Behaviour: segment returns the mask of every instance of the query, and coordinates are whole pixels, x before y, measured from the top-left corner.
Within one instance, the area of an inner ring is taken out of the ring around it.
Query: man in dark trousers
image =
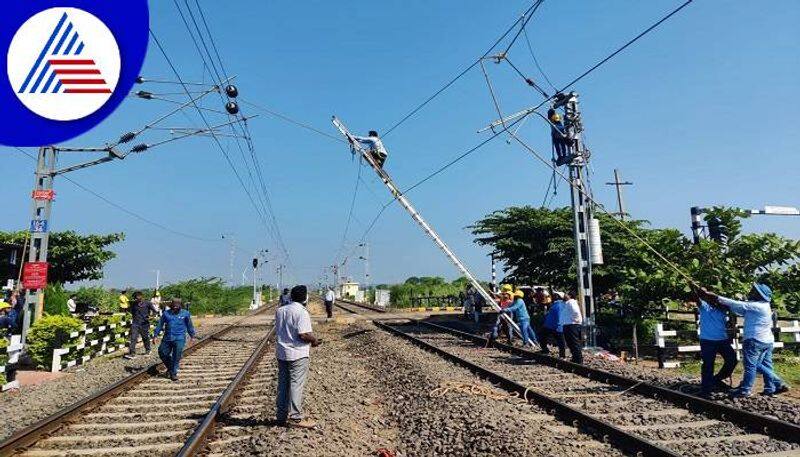
[[[302,407],[304,387],[306,383],[309,366],[310,348],[318,346],[321,341],[314,336],[310,315],[305,307],[308,297],[307,288],[303,285],[299,285],[292,288],[290,295],[291,302],[277,309],[275,318],[276,356],[278,364],[277,407],[276,419],[278,424],[288,426],[303,428],[314,428],[316,424],[309,420],[304,420]]]
[[[153,340],[155,343],[163,328],[164,332],[164,337],[159,347],[158,352],[161,359],[167,369],[167,373],[172,381],[178,381],[177,373],[184,348],[186,344],[186,334],[188,333],[190,341],[194,339],[196,334],[189,311],[183,309],[181,299],[173,298],[168,310],[163,313],[156,328]]]
[[[579,364],[583,363],[581,334],[582,320],[582,313],[575,292],[569,292],[563,306],[560,309],[560,314],[559,325],[561,325],[565,342],[571,353],[571,362]]]
[[[136,355],[136,345],[141,337],[145,350],[145,355],[150,354],[151,350],[150,329],[150,324],[149,320],[152,313],[157,316],[158,310],[151,302],[143,300],[143,293],[136,291],[133,296],[134,298],[134,303],[130,305],[129,309],[131,316],[131,321],[129,347],[129,352],[123,357],[127,359],[134,359]]]
[[[324,297],[324,304],[328,320],[333,317],[333,308],[335,301],[335,294],[333,290],[329,287],[328,287]]]

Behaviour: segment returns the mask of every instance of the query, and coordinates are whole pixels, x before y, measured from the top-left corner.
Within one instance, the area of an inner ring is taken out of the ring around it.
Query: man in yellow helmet
[[[572,142],[567,136],[567,132],[560,114],[554,109],[550,109],[548,112],[548,119],[551,125],[551,137],[557,155],[556,162],[557,165],[563,165],[569,162],[571,155],[570,147]]]
[[[9,304],[4,301],[0,301],[0,330],[3,329],[7,330],[10,333],[14,333],[16,329],[17,325],[18,315],[17,311]]]
[[[118,299],[119,301],[119,307],[120,311],[126,312],[129,308],[129,299],[127,296],[127,288],[126,290],[122,290],[120,295]]]

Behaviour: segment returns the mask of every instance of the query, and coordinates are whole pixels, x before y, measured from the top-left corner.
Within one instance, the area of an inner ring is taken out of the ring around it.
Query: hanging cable
[[[529,38],[526,29],[523,29],[523,33],[525,37],[528,49],[531,57],[535,65],[539,72],[543,77],[550,87],[557,93],[558,90],[549,78],[540,65],[535,55]]]
[[[518,24],[531,14],[541,4],[542,0],[537,0],[534,4],[525,11],[522,16],[515,21],[491,46],[487,51],[465,68],[455,77],[414,108],[402,118],[386,130],[383,136],[384,138],[405,122],[416,114],[437,97],[451,86],[462,77],[479,64],[481,60],[489,55],[511,32],[514,28]]]

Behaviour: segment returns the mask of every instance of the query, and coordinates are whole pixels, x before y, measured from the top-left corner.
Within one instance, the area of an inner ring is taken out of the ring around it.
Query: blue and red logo
[[[128,0],[124,2],[99,2],[90,0],[46,1],[12,0],[0,22],[0,49],[6,49],[6,72],[0,72],[0,106],[7,121],[0,123],[0,144],[15,146],[38,146],[59,143],[83,134],[100,123],[113,112],[126,97],[136,80],[144,60],[148,40],[149,18],[146,0]]]

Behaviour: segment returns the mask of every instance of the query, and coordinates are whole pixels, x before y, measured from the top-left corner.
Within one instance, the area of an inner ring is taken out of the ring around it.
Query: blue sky
[[[580,92],[588,143],[593,152],[592,177],[597,199],[613,207],[613,190],[601,184],[611,179],[614,167],[636,185],[625,190],[629,212],[658,226],[678,226],[688,233],[689,206],[723,204],[757,208],[767,204],[799,205],[797,179],[800,107],[797,77],[800,66],[800,3],[788,0],[765,3],[721,0],[695,3],[574,87]],[[385,130],[483,52],[530,2],[436,1],[269,2],[245,0],[233,3],[202,1],[228,73],[234,74],[243,100],[265,106],[335,135],[329,116],[336,113],[355,131]],[[277,250],[255,218],[254,211],[219,150],[207,137],[175,142],[119,162],[73,173],[70,177],[119,204],[177,230],[217,241],[222,233],[235,233],[238,241],[236,267],[238,279],[256,249]],[[287,280],[315,282],[338,253],[358,169],[342,144],[264,114],[251,121],[253,137],[292,265]],[[487,251],[474,245],[466,227],[490,211],[511,205],[540,204],[551,174],[520,147],[496,140],[410,194],[411,200],[458,254],[482,277],[489,277]],[[116,248],[119,255],[106,269],[106,285],[142,285],[152,282],[152,269],[160,269],[166,282],[194,276],[228,276],[228,247],[225,242],[188,240],[138,221],[60,179],[52,223],[53,230],[73,229],[83,233],[125,231],[128,239]],[[536,56],[556,86],[571,79],[680,3],[675,1],[546,1],[527,28]],[[475,131],[496,117],[482,73],[475,69],[384,140],[391,154],[387,169],[404,188],[485,138]],[[400,281],[411,275],[457,276],[454,269],[397,204],[390,207],[369,235],[373,279],[378,282]],[[22,229],[28,223],[33,161],[14,150],[1,150],[3,210],[0,230]],[[187,81],[209,80],[172,2],[151,2],[152,27]],[[169,109],[159,102],[130,99],[104,124],[70,145],[95,145],[109,141]],[[349,253],[389,194],[365,168],[345,251]],[[489,64],[488,68],[505,113],[538,103],[541,99],[502,65]],[[759,218],[746,222],[746,229],[800,237],[797,218]],[[536,149],[549,153],[549,130],[532,119],[521,131]],[[544,86],[523,40],[510,53],[511,60]],[[142,75],[171,78],[168,66],[152,44]],[[348,272],[361,280],[364,264],[351,259]],[[567,205],[568,191],[562,183],[553,205]],[[189,119],[178,116],[163,125],[188,126]]]

